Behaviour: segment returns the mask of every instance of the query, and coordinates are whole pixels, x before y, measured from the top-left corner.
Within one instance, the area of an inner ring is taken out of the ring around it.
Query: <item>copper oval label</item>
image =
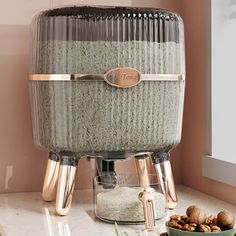
[[[104,80],[109,84],[112,86],[120,88],[129,88],[134,86],[140,83],[141,79],[141,75],[139,71],[133,68],[126,67],[122,67],[120,68],[116,68],[108,71],[104,76]]]

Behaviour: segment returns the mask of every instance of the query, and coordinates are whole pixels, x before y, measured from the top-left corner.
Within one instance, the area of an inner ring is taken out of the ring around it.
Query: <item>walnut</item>
[[[182,225],[179,224],[177,220],[171,220],[169,223],[169,227],[173,228],[182,229]]]
[[[192,232],[196,230],[196,227],[190,226],[190,224],[186,231],[188,231]]]
[[[185,223],[190,223],[191,221],[190,222],[190,217],[187,217],[185,221],[187,222]]]
[[[182,230],[182,225],[178,224],[177,224],[175,228],[180,229],[178,230]]]
[[[172,228],[173,228],[181,230],[182,229],[182,225],[181,225],[177,223],[173,225],[168,225]]]
[[[199,229],[200,232],[211,232],[211,230],[210,226],[204,224],[200,224]]]
[[[216,216],[213,220],[213,221],[212,225],[215,226],[217,226],[217,218]]]
[[[192,232],[196,230],[196,227],[192,226],[188,224],[186,224],[182,226],[182,230],[187,231],[191,231]]]
[[[220,212],[219,212],[217,216],[217,225],[225,229],[230,229],[234,228],[235,222],[235,217],[229,212],[225,210],[224,210]]]
[[[190,216],[190,222],[193,223],[198,224],[202,224],[204,223],[206,219],[206,215],[204,211],[201,209],[196,207],[194,208],[193,208],[191,213]]]
[[[187,221],[185,220],[189,217],[185,215],[182,215],[181,218],[181,220]]]
[[[214,225],[214,226],[211,227],[211,232],[221,232],[221,228],[219,227]]]
[[[164,232],[159,235],[161,236],[169,236],[167,232]]]
[[[182,226],[182,229],[186,231],[188,230],[189,226],[189,224],[186,224]]]
[[[181,216],[176,214],[177,215],[173,215],[169,218],[172,220],[175,220],[180,221],[181,220]]]
[[[179,224],[183,226],[184,224],[185,226],[186,222],[185,220],[182,220],[178,221]]]
[[[210,216],[206,218],[205,223],[205,224],[209,225],[213,224],[213,221],[216,217],[214,215],[210,215]]]
[[[190,223],[190,226],[195,227],[197,227],[197,224],[195,223]]]
[[[186,211],[186,214],[189,218],[194,208],[196,208],[196,206],[194,205],[190,206],[189,206]]]
[[[178,221],[176,220],[170,220],[169,225],[170,227],[174,228],[178,225]]]

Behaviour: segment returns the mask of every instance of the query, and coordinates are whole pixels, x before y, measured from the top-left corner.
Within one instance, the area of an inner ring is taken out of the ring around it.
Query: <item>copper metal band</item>
[[[33,74],[29,76],[29,80],[40,81],[103,81],[114,87],[121,88],[129,88],[134,86],[138,84],[142,81],[175,81],[184,80],[184,75],[178,74],[142,74],[137,70],[133,68],[127,67],[119,67],[110,70],[103,74]]]
[[[33,81],[79,81],[104,81],[104,75],[102,74],[91,75],[85,74],[30,74],[28,78],[28,80]],[[177,80],[177,81],[181,80],[185,80],[185,75],[181,74],[141,74],[141,81],[173,81]]]

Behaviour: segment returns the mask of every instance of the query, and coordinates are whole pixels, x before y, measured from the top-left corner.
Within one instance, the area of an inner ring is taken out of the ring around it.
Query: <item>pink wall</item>
[[[1,83],[0,88],[0,107],[1,111],[0,120],[0,192],[40,191],[42,186],[47,157],[47,153],[37,150],[33,145],[30,115],[29,97],[28,93],[27,80],[29,56],[29,22],[33,15],[39,10],[51,6],[53,2],[55,6],[62,1],[52,1],[48,0],[34,1],[21,0],[15,2],[16,5],[12,9],[12,1],[4,2],[4,6],[0,10],[0,70],[1,74],[0,79]],[[150,0],[146,1],[138,0],[122,0],[118,1],[112,0],[100,0],[80,1],[64,1],[65,4],[77,3],[82,4],[111,5],[126,5],[167,8],[179,12],[180,10],[180,5],[178,1],[168,0]],[[78,186],[81,188],[91,187],[93,172],[92,165],[85,160],[82,160],[79,167],[78,176],[79,181]],[[180,169],[181,165],[179,152],[180,148],[174,151],[172,159],[176,182],[181,182]]]
[[[182,180],[184,184],[196,189],[232,203],[236,205],[236,188],[202,177],[202,166],[201,159],[207,152],[206,141],[206,103],[207,95],[206,97],[207,63],[206,59],[207,57],[207,33],[209,30],[206,23],[209,13],[208,6],[209,0],[200,0],[196,1],[182,0],[182,13],[185,24],[186,38],[187,84],[184,118],[183,133],[181,156],[182,160]]]

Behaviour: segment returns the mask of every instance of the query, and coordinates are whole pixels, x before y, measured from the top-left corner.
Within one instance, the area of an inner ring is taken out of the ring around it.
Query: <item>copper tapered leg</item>
[[[75,179],[76,177],[78,160],[73,156],[69,156],[63,155],[61,158],[58,180],[57,194],[56,201],[56,210],[57,214],[64,216],[65,215],[69,212],[72,200],[75,183]]]
[[[167,199],[167,206],[169,209],[173,209],[177,206],[178,202],[177,195],[176,195],[174,179],[173,177],[171,165],[169,159],[169,153],[155,153],[152,155],[152,159],[154,167],[157,177],[159,180],[161,184],[163,195],[164,193]],[[163,179],[167,182],[165,183],[162,182]]]
[[[163,161],[163,166],[164,174],[167,180],[167,185],[168,203],[168,207],[169,209],[173,209],[177,206],[178,202],[177,195],[176,193],[174,180],[172,170],[170,161],[165,161],[164,163]]]
[[[54,153],[50,153],[47,165],[45,176],[42,193],[43,200],[46,201],[52,201],[55,199],[56,195],[57,182],[58,178],[59,166],[59,157],[58,155]]]

